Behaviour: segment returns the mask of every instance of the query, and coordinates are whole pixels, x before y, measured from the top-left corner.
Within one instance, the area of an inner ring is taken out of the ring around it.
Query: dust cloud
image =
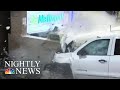
[[[109,14],[105,11],[75,11],[73,12],[74,14],[73,20],[72,22],[68,22],[68,24],[64,27],[66,28],[61,29],[59,32],[59,34],[61,38],[60,40],[61,48],[64,48],[63,51],[64,51],[66,45],[67,44],[68,44],[72,41],[74,41],[75,42],[77,46],[75,47],[81,46],[79,45],[85,42],[85,41],[98,36],[108,36],[114,34],[110,32],[110,27],[113,27],[120,24],[117,23],[116,16],[111,15]]]
[[[68,26],[65,31],[66,33],[71,34],[71,33],[76,35],[77,34],[83,33],[87,33],[99,31],[105,31],[106,33],[107,28],[109,32],[110,25],[112,26],[116,25],[117,21],[116,23],[116,17],[108,14],[107,12],[103,11],[74,11],[74,21],[68,25]]]

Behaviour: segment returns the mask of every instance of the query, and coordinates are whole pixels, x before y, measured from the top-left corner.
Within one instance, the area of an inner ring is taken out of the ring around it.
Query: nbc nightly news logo
[[[11,68],[9,68],[5,70],[5,74],[15,74],[15,70]]]
[[[40,74],[40,61],[5,61],[5,65],[6,71],[5,69],[5,74]]]

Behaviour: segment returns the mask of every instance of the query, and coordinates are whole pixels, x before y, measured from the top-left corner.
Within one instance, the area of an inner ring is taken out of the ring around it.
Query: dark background
[[[0,11],[0,57],[4,57],[3,50],[3,48],[6,48],[7,53],[8,51],[8,33],[10,33],[10,30],[6,30],[6,26],[10,26],[10,11]]]

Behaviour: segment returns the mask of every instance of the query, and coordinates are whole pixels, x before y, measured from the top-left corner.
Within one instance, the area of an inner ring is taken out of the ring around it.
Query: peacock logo
[[[15,74],[15,70],[11,68],[7,68],[5,71],[5,74]]]

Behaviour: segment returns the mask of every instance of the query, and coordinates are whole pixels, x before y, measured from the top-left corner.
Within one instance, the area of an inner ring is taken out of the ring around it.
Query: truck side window
[[[87,45],[77,53],[78,55],[80,54],[83,55],[81,54],[90,55],[107,55],[109,43],[110,39],[99,39],[101,40],[96,40],[92,42]]]
[[[120,39],[116,39],[115,48],[114,55],[120,55]]]

